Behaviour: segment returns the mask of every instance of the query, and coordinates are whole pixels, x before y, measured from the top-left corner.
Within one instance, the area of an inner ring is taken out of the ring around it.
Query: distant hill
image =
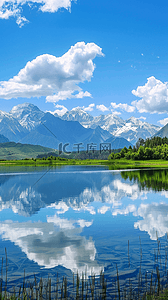
[[[5,137],[5,136],[0,134],[0,143],[4,143],[9,142],[9,139]]]
[[[111,143],[111,149],[120,149],[125,147],[129,148],[129,146],[133,146],[130,142],[125,139],[126,138],[111,136],[113,137],[111,137],[105,141],[108,143]]]
[[[12,142],[8,142],[6,143],[1,143],[0,146],[0,160],[4,159],[9,160],[17,159],[32,158],[32,157],[35,158],[40,154],[50,153],[51,152],[55,150],[53,149],[37,145],[24,144]]]

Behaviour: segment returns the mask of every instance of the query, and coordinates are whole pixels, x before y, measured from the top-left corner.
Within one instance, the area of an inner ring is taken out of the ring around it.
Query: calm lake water
[[[158,249],[157,237],[161,242],[160,253],[160,263],[166,267],[165,255],[167,247],[168,217],[168,170],[112,171],[105,167],[81,166],[65,166],[56,168],[14,167],[0,168],[0,258],[4,258],[4,273],[5,271],[5,248],[7,249],[8,263],[8,279],[9,287],[20,283],[23,278],[25,269],[27,279],[35,274],[37,278],[55,277],[57,273],[61,276],[66,276],[71,280],[73,272],[81,274],[86,271],[88,275],[92,273],[98,275],[103,269],[107,279],[111,280],[116,277],[116,265],[117,265],[122,284],[128,277],[136,284],[139,270],[141,264],[142,274],[150,272],[156,267],[156,257]]]

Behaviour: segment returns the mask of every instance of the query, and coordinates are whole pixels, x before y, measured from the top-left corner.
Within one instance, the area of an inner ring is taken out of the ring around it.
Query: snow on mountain
[[[125,138],[133,144],[135,144],[139,138],[141,138],[145,139],[154,135],[160,128],[159,126],[153,125],[146,122],[144,122],[134,117],[132,117],[125,121],[125,122],[124,126],[120,127],[112,133],[116,136]]]
[[[89,125],[92,121],[94,118],[89,114],[82,109],[78,107],[75,107],[77,108],[73,108],[71,111],[67,111],[62,117],[59,117],[63,120],[70,121],[77,121],[83,126],[87,128],[87,127],[91,127]]]
[[[133,144],[135,144],[140,137],[144,139],[145,139],[154,135],[160,128],[159,126],[153,125],[146,122],[144,122],[134,117],[129,118],[128,120],[124,120],[116,115],[117,114],[112,114],[102,115],[94,117],[91,116],[83,110],[79,108],[76,108],[72,110],[67,112],[60,118],[68,120],[68,118],[72,120],[78,120],[79,123],[85,127],[94,129],[98,126],[115,136],[124,138]]]
[[[115,130],[123,126],[124,124],[124,120],[116,115],[117,114],[109,114],[107,115],[102,115],[94,117],[90,126],[90,127],[94,129],[95,128],[98,126],[99,126],[103,129],[109,131],[112,135],[114,131]]]
[[[24,103],[13,107],[10,113],[13,117],[17,119],[21,126],[22,126],[28,130],[29,131],[30,131],[40,124],[40,120],[45,114],[45,113],[41,111],[38,107],[30,103]]]
[[[90,135],[97,141],[101,140],[101,134],[104,141],[105,139],[103,135],[106,135],[108,140],[107,132],[117,137],[121,137],[124,138],[133,144],[135,144],[140,137],[145,139],[154,135],[160,130],[160,126],[153,125],[138,119],[134,117],[129,118],[128,120],[124,120],[116,115],[112,114],[102,115],[94,117],[89,114],[89,113],[78,107],[66,112],[63,116],[54,115],[56,119],[61,119],[62,121],[76,121],[80,123],[83,127],[94,130],[98,127],[97,131],[93,133],[87,131],[86,133],[81,136],[84,142]],[[34,140],[33,131],[40,125],[42,125],[40,120],[47,114],[42,111],[36,106],[32,104],[28,103],[24,103],[13,107],[11,111],[8,113],[0,111],[0,134],[2,134],[10,140],[16,142],[26,140],[26,142],[28,138],[27,136],[30,132],[29,140]],[[79,126],[74,124],[73,132],[73,141],[75,141],[75,135],[78,135]],[[64,140],[63,136],[66,136],[66,131],[64,134],[61,130],[62,136],[61,140]],[[56,136],[59,135],[60,128],[59,126],[58,131]],[[51,125],[52,130],[55,130],[54,126],[55,122],[52,127]],[[106,132],[100,132],[100,129],[106,131]],[[60,126],[64,127],[64,123]],[[43,132],[44,130],[44,126],[42,126]],[[51,124],[47,125],[50,127]],[[72,133],[69,135],[72,136]]]
[[[17,142],[18,140],[19,139],[23,137],[27,132],[27,130],[21,126],[19,122],[9,113],[8,113],[1,111],[0,112],[0,134],[4,135],[7,138],[11,141]]]
[[[3,119],[4,118],[12,119],[12,116],[10,114],[0,110],[0,123]]]

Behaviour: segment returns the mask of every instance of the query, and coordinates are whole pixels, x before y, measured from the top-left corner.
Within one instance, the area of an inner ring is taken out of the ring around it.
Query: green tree
[[[141,145],[138,150],[138,154],[137,152],[138,156],[138,160],[139,159],[141,160],[145,158],[144,147]]]

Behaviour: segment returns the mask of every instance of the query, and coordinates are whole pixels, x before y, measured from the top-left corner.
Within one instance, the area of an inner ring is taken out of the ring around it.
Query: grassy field
[[[112,170],[131,169],[152,168],[168,168],[168,161],[164,160],[152,160],[138,161],[122,159],[110,160],[95,160],[90,159],[82,160],[68,159],[57,157],[50,158],[50,157],[46,159],[35,159],[37,158],[27,159],[27,158],[20,160],[0,160],[0,165],[7,166],[7,165],[14,166],[22,166],[20,165],[27,166],[38,166],[59,165],[106,165]]]
[[[19,160],[27,158],[36,158],[38,154],[45,155],[48,153],[52,153],[50,152],[55,150],[50,148],[49,148],[38,145],[24,144],[12,142],[7,142],[9,143],[0,143],[0,160]],[[56,153],[59,151],[55,152]]]

